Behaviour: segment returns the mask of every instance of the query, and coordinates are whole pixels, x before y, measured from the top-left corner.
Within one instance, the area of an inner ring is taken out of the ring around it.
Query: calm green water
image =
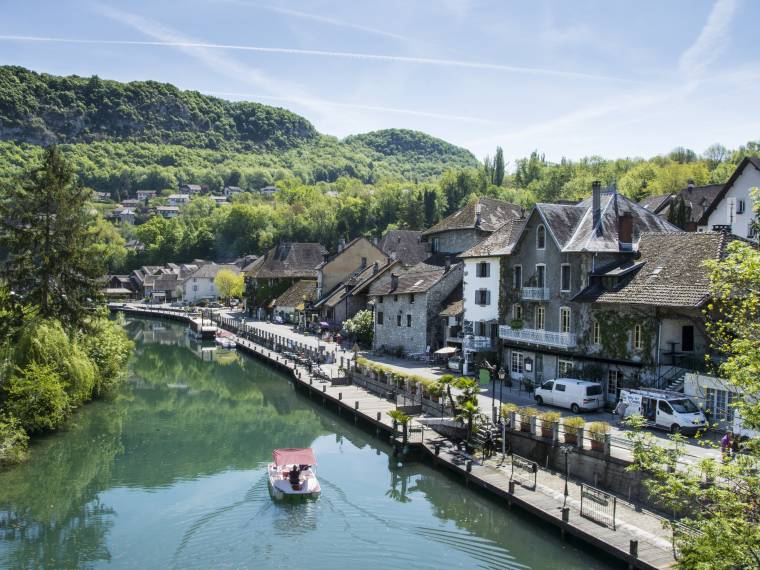
[[[581,551],[582,546],[560,542],[557,531],[492,505],[488,498],[421,463],[398,464],[384,443],[294,391],[287,377],[245,356],[226,351],[205,351],[187,339],[182,326],[135,319],[127,324],[137,343],[128,381],[114,398],[85,406],[64,431],[35,444],[29,463],[0,474],[0,568],[114,567],[119,568],[387,568],[391,565],[413,568],[537,568],[590,569],[610,567],[610,561]],[[318,458],[323,495],[317,502],[293,505],[273,503],[268,494],[265,469],[273,448],[312,446]]]

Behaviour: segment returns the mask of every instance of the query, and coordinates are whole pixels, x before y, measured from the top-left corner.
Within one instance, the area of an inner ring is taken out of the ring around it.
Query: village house
[[[484,197],[467,205],[428,229],[422,232],[422,238],[430,244],[429,253],[440,254],[456,255],[472,247],[490,235],[510,219],[521,218],[522,210],[519,206],[503,201]]]
[[[198,269],[199,265],[206,262],[199,261],[198,263],[178,265],[171,263],[164,266],[143,266],[132,271],[130,277],[136,297],[146,299],[156,303],[167,302],[178,299],[182,294],[181,283]]]
[[[201,193],[203,189],[201,185],[195,184],[180,184],[178,189],[180,194],[185,194],[192,195]]]
[[[185,193],[179,194],[171,194],[168,198],[168,205],[171,206],[178,207],[186,204],[190,201],[191,197],[190,195]]]
[[[592,197],[575,205],[555,204],[537,204],[529,214],[518,234],[508,239],[504,249],[488,252],[499,257],[499,336],[501,344],[501,359],[514,379],[536,383],[548,378],[578,375],[581,368],[598,364],[604,374],[620,365],[631,365],[639,370],[643,365],[625,357],[624,353],[605,351],[591,355],[588,350],[586,338],[597,338],[602,325],[605,335],[615,334],[623,328],[621,323],[604,325],[599,318],[593,326],[590,303],[577,296],[592,284],[592,277],[609,267],[625,267],[636,255],[636,248],[642,235],[647,233],[680,232],[675,226],[613,191],[603,193],[597,181],[593,186]],[[477,283],[479,279],[468,275],[465,298],[483,296]]]
[[[137,208],[144,205],[140,200],[136,199],[124,199],[121,203],[122,206],[132,208]]]
[[[223,189],[223,195],[229,199],[234,195],[239,194],[244,192],[243,188],[236,186],[225,186]]]
[[[125,207],[119,206],[113,210],[109,218],[111,220],[117,223],[131,225],[135,223],[136,213],[134,209],[129,207]]]
[[[378,240],[373,240],[373,243],[392,260],[399,260],[405,267],[411,267],[424,260],[430,256],[427,243],[422,239],[422,232],[415,230],[393,229],[388,231]]]
[[[108,301],[121,300],[125,300],[133,298],[134,294],[134,286],[129,275],[109,275],[106,279],[101,290],[101,292]]]
[[[325,260],[317,266],[317,280],[316,299],[311,309],[320,321],[339,325],[365,307],[366,301],[362,296],[353,296],[351,293],[354,287],[389,261],[388,256],[375,245],[366,238],[358,237],[347,244],[342,240],[335,255],[325,256]]]
[[[137,190],[136,195],[139,201],[144,203],[148,200],[155,198],[157,194],[157,192],[153,190]]]
[[[440,266],[427,264],[423,262],[411,268],[387,271],[369,287],[369,302],[374,310],[374,331],[373,346],[375,350],[386,351],[402,355],[414,355],[429,354],[443,346],[444,335],[439,314],[452,291],[460,284],[462,277],[462,264]]]
[[[246,305],[249,316],[263,318],[271,313],[275,299],[297,281],[302,279],[317,280],[317,266],[322,262],[327,251],[321,244],[313,243],[302,243],[282,242],[244,268]]]
[[[209,197],[215,202],[216,206],[219,206],[228,202],[228,201],[227,197],[223,196],[222,196],[213,195]]]
[[[237,265],[231,264],[221,265],[214,263],[207,263],[198,268],[181,282],[182,299],[191,303],[196,303],[202,299],[215,300],[219,298],[219,292],[214,281],[221,270],[227,270],[237,275],[242,271]]]
[[[307,311],[310,305],[316,299],[317,282],[313,280],[299,280],[294,283],[284,292],[275,298],[272,304],[274,316],[280,318],[282,322],[298,324],[304,326],[307,322]]]
[[[267,185],[259,190],[260,195],[267,198],[271,198],[275,196],[278,190],[276,186],[272,185]]]
[[[158,206],[156,209],[156,213],[165,219],[169,219],[177,217],[179,215],[180,211],[179,207],[175,206]]]

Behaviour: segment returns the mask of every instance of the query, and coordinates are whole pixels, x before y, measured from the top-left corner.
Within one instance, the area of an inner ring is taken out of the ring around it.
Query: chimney
[[[695,183],[693,179],[689,179],[687,182],[687,190],[690,192],[694,189],[695,185]]]
[[[592,216],[593,226],[597,234],[601,234],[601,226],[599,225],[601,210],[601,181],[592,181]]]
[[[481,224],[482,218],[481,210],[482,208],[480,201],[478,201],[475,206],[475,228],[479,228]]]
[[[619,246],[621,251],[632,251],[633,227],[633,218],[631,212],[624,212],[618,216],[618,236]]]
[[[379,270],[379,265],[378,261],[376,261],[373,263],[372,274],[375,275]]]
[[[391,277],[391,291],[395,291],[398,287],[398,274],[392,272]]]
[[[375,236],[372,237],[372,243],[374,246],[378,246],[379,242],[379,237],[375,235]]]
[[[340,238],[338,246],[338,253],[340,253],[344,250],[346,243],[345,239],[344,238]]]
[[[447,256],[445,259],[445,271],[447,271],[448,272],[451,268],[451,260],[450,256]]]

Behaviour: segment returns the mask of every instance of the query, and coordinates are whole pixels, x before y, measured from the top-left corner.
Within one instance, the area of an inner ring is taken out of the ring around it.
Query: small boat
[[[228,349],[232,349],[236,347],[235,341],[230,338],[223,336],[216,336],[216,343],[223,348]]]
[[[273,498],[278,500],[290,497],[316,498],[321,493],[321,489],[315,473],[316,459],[311,448],[287,448],[283,449],[275,449],[272,454],[273,462],[268,465],[269,485]]]

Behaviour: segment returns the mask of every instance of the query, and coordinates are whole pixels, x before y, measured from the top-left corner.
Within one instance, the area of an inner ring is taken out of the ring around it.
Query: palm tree
[[[466,421],[467,425],[467,432],[466,441],[469,443],[474,427],[474,421],[479,413],[479,408],[472,400],[468,400],[461,405],[456,419],[460,421]]]

